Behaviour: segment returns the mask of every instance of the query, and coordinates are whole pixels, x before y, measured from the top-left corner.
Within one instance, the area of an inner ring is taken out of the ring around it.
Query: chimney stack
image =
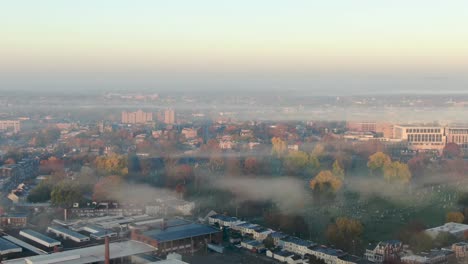
[[[110,264],[110,251],[109,238],[107,235],[105,238],[105,264]]]

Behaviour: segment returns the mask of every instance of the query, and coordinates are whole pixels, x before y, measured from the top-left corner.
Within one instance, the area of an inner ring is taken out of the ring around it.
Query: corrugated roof
[[[160,242],[170,241],[204,235],[217,233],[221,231],[212,227],[193,223],[190,224],[184,225],[179,226],[169,227],[163,230],[159,229],[148,231],[143,233],[144,235],[152,238]]]

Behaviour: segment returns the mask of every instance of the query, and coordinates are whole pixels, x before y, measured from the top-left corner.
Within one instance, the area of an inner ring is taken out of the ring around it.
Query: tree
[[[447,158],[451,159],[460,157],[462,153],[460,148],[458,144],[451,142],[449,143],[445,144],[447,145],[443,148],[443,155],[446,159]]]
[[[342,187],[342,182],[338,177],[334,176],[332,172],[328,170],[324,170],[326,171],[322,171],[315,177],[309,182],[309,185],[312,190],[318,190],[322,188],[324,184],[329,183],[332,188],[332,190],[336,192],[337,191]]]
[[[333,175],[341,179],[344,179],[345,174],[344,170],[338,161],[339,160],[335,160],[335,161],[332,166],[332,171]]]
[[[278,137],[274,137],[271,139],[272,145],[272,154],[279,158],[280,158],[286,153],[287,149],[287,145],[285,141],[281,140],[282,139]]]
[[[319,144],[316,145],[313,150],[311,154],[311,156],[320,157],[324,155],[325,153],[325,149],[324,145],[319,143]]]
[[[439,248],[450,246],[458,240],[454,235],[448,232],[439,232],[438,234],[433,241],[433,246]]]
[[[427,165],[428,162],[425,156],[423,155],[419,155],[410,159],[407,164],[409,169],[411,173],[415,178],[424,176],[425,169]]]
[[[123,155],[112,154],[110,155],[97,157],[95,161],[96,168],[103,174],[112,175],[124,175],[128,174],[128,170],[127,165],[128,161],[127,157]]]
[[[448,212],[446,216],[446,222],[452,222],[459,223],[463,223],[464,219],[465,219],[464,215],[460,212]]]
[[[405,184],[410,182],[412,176],[407,164],[401,163],[397,161],[398,162],[387,163],[384,167],[384,178],[389,182],[403,183]]]
[[[93,200],[96,201],[105,201],[114,200],[120,190],[122,184],[122,180],[119,176],[113,175],[114,176],[110,176],[103,178],[96,183],[93,189]]]
[[[328,226],[326,233],[327,238],[331,243],[335,245],[339,248],[348,251],[355,251],[354,245],[360,242],[363,231],[363,227],[361,223],[357,220],[344,217],[338,217],[336,221]]]
[[[245,159],[244,164],[244,173],[247,174],[257,174],[259,169],[259,166],[257,158],[253,157],[249,157]]]
[[[367,165],[369,169],[370,169],[372,173],[375,173],[377,171],[383,171],[384,166],[391,163],[391,161],[390,157],[386,154],[382,152],[376,152],[376,153],[370,156]]]
[[[308,154],[302,151],[290,151],[285,158],[284,163],[285,168],[288,173],[294,175],[304,174],[305,170],[309,163],[309,158]]]
[[[269,235],[265,240],[264,238],[263,244],[264,244],[266,248],[271,249],[273,249],[275,246],[273,237]]]
[[[47,181],[41,181],[40,183],[29,192],[27,199],[29,202],[36,203],[49,201],[51,198],[52,185]]]
[[[327,170],[325,171],[321,171],[314,179],[310,180],[309,185],[313,192],[315,198],[317,202],[325,201],[329,201],[333,200],[335,196],[337,191],[342,187],[342,182],[340,179],[333,175],[331,171]]]
[[[431,237],[426,233],[423,231],[412,235],[409,239],[409,244],[412,250],[416,253],[422,252],[423,251],[427,251],[433,248],[433,241]]]
[[[84,199],[83,196],[83,191],[81,187],[77,183],[65,181],[63,181],[53,187],[51,194],[51,203],[56,206],[67,207],[71,207],[75,203],[80,202]]]

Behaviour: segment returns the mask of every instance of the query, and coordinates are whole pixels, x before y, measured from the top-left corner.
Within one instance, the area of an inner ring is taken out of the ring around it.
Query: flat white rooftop
[[[35,256],[25,258],[3,261],[3,263],[14,264],[52,264],[56,263],[71,264],[86,264],[104,261],[105,249],[105,245],[99,245],[90,247],[83,248],[45,255]],[[126,257],[133,255],[152,252],[156,250],[154,247],[148,245],[134,240],[129,241],[110,243],[110,258],[112,259]]]
[[[468,230],[468,225],[458,223],[450,222],[441,226],[428,229],[426,229],[426,233],[434,237],[437,236],[438,233],[443,232],[448,232],[454,235],[457,235],[464,232],[464,231]]]

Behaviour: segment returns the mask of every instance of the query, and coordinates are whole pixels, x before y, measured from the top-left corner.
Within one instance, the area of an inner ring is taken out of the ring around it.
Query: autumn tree
[[[318,144],[317,143],[312,151],[311,156],[314,156],[318,158],[324,155],[325,155],[325,146],[323,144],[319,143]]]
[[[448,212],[446,216],[446,222],[452,222],[459,223],[463,223],[464,219],[465,219],[464,215],[460,212]]]
[[[272,145],[272,155],[273,155],[279,158],[283,157],[284,155],[287,151],[287,143],[280,138],[278,137],[274,137],[271,139]]]
[[[443,149],[443,155],[446,159],[447,158],[451,159],[460,157],[462,153],[459,145],[453,142],[449,142],[451,143],[447,143]]]
[[[259,163],[256,157],[249,157],[244,160],[244,165],[243,169],[245,174],[257,174],[259,169]]]
[[[341,179],[344,179],[345,174],[344,170],[338,161],[339,160],[335,160],[335,161],[332,166],[332,171],[333,175]]]
[[[127,168],[128,161],[127,157],[123,155],[111,154],[112,155],[105,156],[101,156],[96,158],[95,163],[97,169],[101,174],[110,175],[124,175],[128,174],[128,166]]]
[[[370,156],[367,165],[368,167],[371,171],[371,173],[379,172],[383,172],[383,170],[386,165],[391,163],[391,161],[390,157],[386,154],[382,152],[376,152],[376,153]]]
[[[96,183],[93,189],[93,196],[92,196],[94,201],[106,201],[115,199],[116,195],[120,190],[122,184],[122,180],[119,176],[113,175],[112,176],[108,176],[104,178],[103,178]]]
[[[423,155],[417,155],[409,160],[407,164],[410,171],[412,175],[416,178],[423,177],[427,166],[428,161],[426,157]]]
[[[290,174],[295,175],[299,175],[304,173],[307,166],[308,166],[309,162],[309,158],[308,154],[302,151],[290,151],[285,158],[283,163],[287,173]]]
[[[309,186],[314,191],[315,197],[318,201],[323,200],[323,198],[329,199],[333,198],[335,194],[342,186],[342,182],[338,177],[334,176],[332,172],[328,170],[322,171],[315,177],[309,182]]]
[[[336,221],[328,226],[326,233],[327,238],[331,243],[335,245],[339,248],[348,251],[354,251],[356,244],[360,243],[362,232],[363,234],[363,227],[361,223],[357,220],[344,217],[338,217]]]
[[[384,168],[384,178],[387,182],[398,183],[403,183],[405,184],[410,182],[412,176],[407,164],[406,164],[396,161],[397,162],[392,162],[385,165]]]

